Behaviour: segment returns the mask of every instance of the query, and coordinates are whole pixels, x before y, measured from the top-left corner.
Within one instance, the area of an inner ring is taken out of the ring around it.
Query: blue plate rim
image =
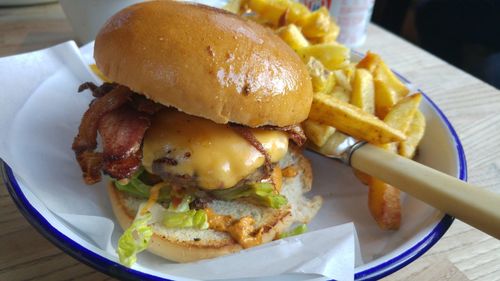
[[[52,226],[38,210],[31,204],[22,191],[12,170],[7,164],[2,161],[1,167],[4,181],[10,194],[18,208],[28,221],[46,238],[62,250],[74,258],[98,270],[121,280],[171,280],[165,278],[153,275],[129,268],[97,254],[77,243]],[[421,240],[413,246],[397,256],[380,264],[356,273],[355,272],[354,280],[376,280],[389,275],[395,272],[409,264],[429,250],[446,232],[451,225],[454,219],[452,216],[445,214],[436,226]],[[420,88],[418,91],[423,94],[425,99],[438,114],[447,127],[451,135],[454,142],[459,162],[459,179],[467,181],[467,168],[466,159],[463,147],[455,130],[445,115],[439,108]],[[395,72],[395,73],[403,82],[410,83],[407,79]]]

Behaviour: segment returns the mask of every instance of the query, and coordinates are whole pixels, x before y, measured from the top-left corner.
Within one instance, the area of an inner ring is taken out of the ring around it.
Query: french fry
[[[404,157],[409,158],[413,158],[418,145],[424,135],[426,124],[424,115],[418,109],[411,123],[406,134],[407,134],[407,139],[399,144],[399,154]]]
[[[328,125],[332,126],[341,131],[355,138],[377,144],[382,144],[392,142],[398,142],[406,139],[404,133],[391,127],[379,119],[372,115],[363,111],[357,107],[337,99],[325,94],[316,94],[313,98],[312,108],[309,115],[309,119]]]
[[[401,221],[401,213],[400,190],[376,178],[372,178],[369,184],[368,204],[371,214],[381,229],[386,230],[395,230],[399,229]]]
[[[372,179],[373,178],[369,175],[359,170],[353,168],[352,170],[354,175],[358,178],[359,181],[365,185],[369,185]]]
[[[301,19],[306,17],[311,13],[309,9],[303,4],[297,1],[289,0],[270,0],[272,1],[282,1],[287,3],[287,10],[286,23],[296,23],[300,21]]]
[[[342,133],[337,130],[327,139],[327,140],[324,145],[318,148],[318,151],[326,155],[338,155],[338,153],[336,152],[339,147],[349,136]]]
[[[378,54],[368,52],[364,58],[357,64],[357,68],[362,68],[368,70],[373,74],[375,91],[375,114],[381,119],[385,118],[385,116],[393,106],[397,103],[399,99],[407,95],[409,91],[407,87],[402,83],[388,67]]]
[[[395,230],[399,229],[401,220],[400,190],[374,177],[367,176],[369,177],[368,184],[369,189],[368,196],[368,204],[370,212],[381,229],[386,230]],[[383,144],[378,146],[391,153],[396,154],[398,150],[398,146],[396,142]],[[358,175],[358,179],[364,175],[362,174]]]
[[[248,0],[246,3],[247,7],[258,14],[258,18],[264,19],[267,23],[268,22],[276,27],[281,17],[285,12],[287,8],[286,1],[279,1],[257,0]]]
[[[337,84],[343,88],[350,92],[352,91],[352,87],[350,81],[350,80],[345,71],[341,70],[334,70],[333,73],[335,77],[336,83]]]
[[[330,20],[329,12],[326,7],[321,7],[321,8],[311,13],[298,22],[297,24],[302,27],[302,33],[308,38],[320,38],[326,35],[329,30],[331,21]]]
[[[375,114],[374,89],[373,78],[370,72],[364,69],[356,69],[352,86],[351,101],[350,103],[358,107],[364,111],[371,114]]]
[[[380,80],[374,80],[375,98],[375,115],[381,119],[384,119],[387,114],[396,103],[398,102],[399,98],[398,94],[394,90],[390,89],[387,84]]]
[[[350,101],[351,97],[351,92],[348,90],[340,86],[335,86],[330,93],[331,96],[343,102],[347,103]]]
[[[354,79],[355,72],[357,68],[355,63],[350,63],[340,71],[343,71],[347,79],[348,82],[352,84],[352,80]]]
[[[409,89],[403,84],[381,59],[378,64],[373,73],[374,79],[382,81],[387,84],[388,88],[394,90],[398,94],[399,98],[403,98],[409,93]]]
[[[335,79],[332,73],[329,73],[328,76],[328,78],[326,82],[324,87],[316,92],[316,93],[323,94],[328,94],[332,92],[335,86]]]
[[[308,139],[309,140],[317,146],[319,147],[323,146],[330,136],[334,134],[336,129],[330,126],[319,123],[315,121],[309,120],[307,120],[302,123],[302,126],[306,135]]]
[[[294,24],[289,24],[276,30],[277,35],[287,43],[292,49],[297,50],[306,47],[310,45],[308,41],[303,35],[299,28]]]
[[[299,49],[297,52],[302,58],[304,62],[308,62],[310,57],[314,57],[320,61],[327,69],[332,70],[343,68],[349,64],[350,52],[348,48],[342,45],[336,44],[316,44],[318,45],[313,45]]]
[[[294,1],[288,0],[249,0],[245,3],[251,10],[258,14],[259,17],[264,19],[268,22],[274,26],[279,26],[280,20],[285,14],[285,24],[291,23],[295,23],[306,17],[311,13],[307,7],[300,3]]]
[[[310,41],[314,43],[314,44],[327,43],[335,43],[340,31],[339,27],[336,23],[331,20],[330,21],[329,27],[327,32],[324,36],[317,38],[310,38]]]
[[[313,91],[316,93],[330,93],[335,85],[335,78],[332,72],[325,69],[321,62],[313,57],[310,57],[307,66],[308,70],[311,77],[311,81],[313,86]]]
[[[373,74],[378,65],[381,61],[381,60],[380,56],[376,54],[369,51],[362,60],[358,62],[357,67],[357,68],[361,68],[366,69],[371,73]]]
[[[373,78],[371,73],[365,69],[352,67],[350,72],[348,75],[346,70],[350,68],[348,66],[344,71],[348,77],[350,74],[353,78],[352,83],[352,90],[350,103],[358,107],[364,111],[373,114],[375,110]],[[352,169],[354,174],[363,184],[368,185],[371,181],[372,177],[369,175],[356,169]]]
[[[422,97],[420,93],[416,93],[416,94],[406,97],[398,102],[388,113],[384,118],[384,122],[391,127],[404,133],[406,133],[411,124],[415,114],[417,111],[421,101]]]
[[[229,0],[223,7],[224,10],[237,14],[239,14],[241,9],[243,5],[244,0]]]

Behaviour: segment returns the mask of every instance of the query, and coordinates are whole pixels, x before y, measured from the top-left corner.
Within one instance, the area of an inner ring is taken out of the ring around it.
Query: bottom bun
[[[240,218],[244,216],[253,216],[256,227],[263,227],[263,244],[271,241],[278,235],[284,232],[295,222],[306,223],[313,218],[321,206],[323,198],[316,196],[311,199],[304,198],[303,194],[311,189],[312,179],[312,173],[309,161],[302,155],[298,149],[292,149],[278,164],[283,168],[294,164],[298,172],[295,177],[283,178],[283,182],[281,194],[288,198],[289,205],[280,209],[275,209],[238,201],[230,201],[214,200],[207,205],[213,209],[215,213],[223,215],[230,215],[234,218]],[[216,257],[240,251],[244,249],[226,233],[209,229],[201,230],[190,228],[167,228],[158,223],[153,223],[154,233],[148,248],[152,253],[172,261],[181,262],[188,262]],[[123,229],[128,228],[134,219],[140,204],[146,201],[121,192],[110,182],[108,186],[108,192],[114,213],[119,223]]]

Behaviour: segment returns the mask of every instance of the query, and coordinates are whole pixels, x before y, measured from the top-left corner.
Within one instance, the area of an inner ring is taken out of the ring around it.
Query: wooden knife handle
[[[351,166],[390,184],[411,195],[433,206],[500,240],[500,195],[489,191],[483,188],[475,186],[406,158],[390,153],[371,144],[365,144],[353,152],[350,159]]]

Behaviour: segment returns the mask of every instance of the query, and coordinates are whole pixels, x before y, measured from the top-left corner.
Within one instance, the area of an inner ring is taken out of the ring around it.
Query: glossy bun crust
[[[95,42],[94,56],[98,67],[111,80],[129,87],[153,100],[168,106],[172,106],[189,114],[206,118],[218,123],[232,122],[254,127],[265,125],[285,126],[298,123],[307,118],[312,100],[312,87],[306,67],[297,55],[269,29],[225,11],[201,5],[170,1],[152,1],[137,4],[120,11],[108,20],[99,33]]]

